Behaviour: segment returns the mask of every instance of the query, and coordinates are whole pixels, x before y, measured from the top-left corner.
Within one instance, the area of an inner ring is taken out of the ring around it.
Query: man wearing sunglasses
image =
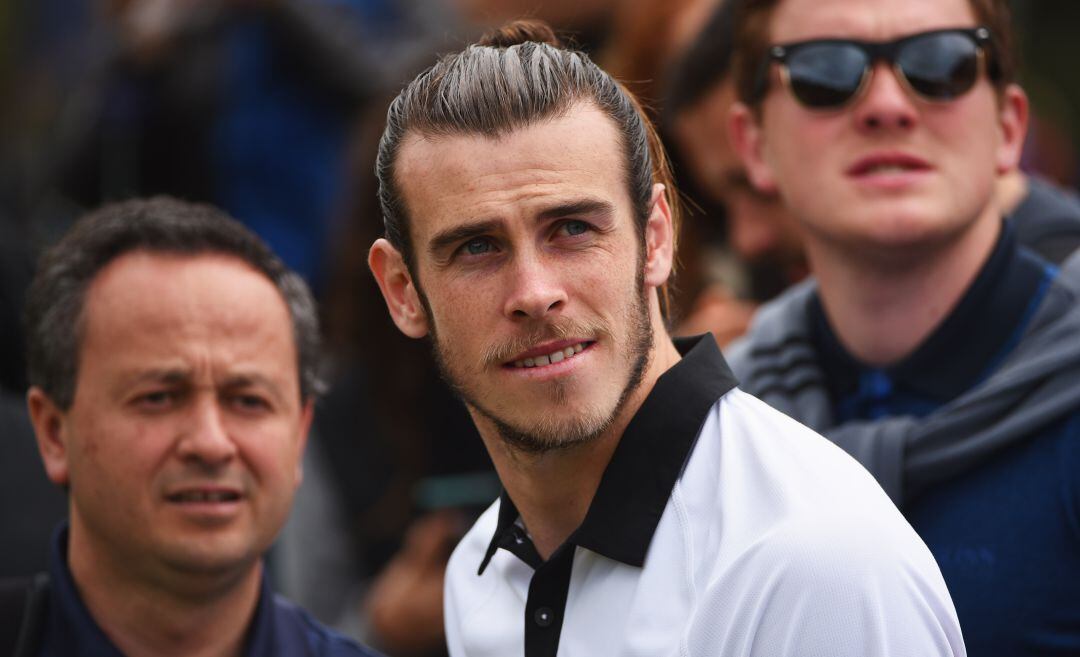
[[[813,278],[760,311],[747,339],[729,354],[744,388],[828,436],[870,468],[936,555],[952,595],[972,655],[1080,654],[1080,534],[1080,258],[1067,259],[1059,268],[1018,243],[1016,227],[1005,220],[996,182],[1017,168],[1027,120],[1027,99],[1013,80],[1009,18],[1004,0],[747,0],[739,13],[736,73],[741,101],[731,112],[732,137],[757,188],[779,192],[800,222]]]

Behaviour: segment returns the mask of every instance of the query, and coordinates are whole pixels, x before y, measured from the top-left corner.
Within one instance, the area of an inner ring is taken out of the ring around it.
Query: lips
[[[574,357],[589,347],[594,341],[575,339],[568,339],[544,344],[519,354],[510,359],[504,366],[518,369],[540,367],[560,362]]]
[[[242,497],[241,492],[235,489],[219,487],[192,487],[171,491],[165,497],[169,502],[180,504],[219,504],[239,501]]]
[[[867,177],[872,176],[925,172],[932,168],[930,164],[921,158],[905,153],[876,153],[869,156],[861,158],[848,168],[845,173],[849,176],[856,177]]]

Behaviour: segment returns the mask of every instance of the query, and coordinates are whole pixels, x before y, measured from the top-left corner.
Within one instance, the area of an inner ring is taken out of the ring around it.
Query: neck
[[[503,486],[514,502],[540,556],[546,561],[583,522],[605,470],[627,426],[651,391],[657,379],[681,358],[661,321],[653,321],[655,343],[642,382],[632,393],[608,429],[594,440],[572,448],[539,454],[523,453],[506,444],[490,421],[474,413],[478,429],[488,449]],[[657,307],[652,317],[660,317]]]
[[[199,574],[190,572],[148,576],[143,563],[121,563],[93,547],[78,530],[77,519],[73,517],[68,550],[69,567],[78,592],[94,620],[121,652],[128,657],[174,656],[209,657],[236,657],[241,654],[244,638],[255,613],[261,584],[261,562],[255,561],[243,573],[224,576]]]
[[[857,359],[872,366],[888,366],[911,354],[941,323],[953,309],[973,282],[992,251],[1000,232],[1000,219],[994,204],[968,229],[947,244],[932,248],[917,246],[905,257],[893,258],[851,257],[818,243],[808,243],[808,256],[818,281],[822,305],[842,345]]]

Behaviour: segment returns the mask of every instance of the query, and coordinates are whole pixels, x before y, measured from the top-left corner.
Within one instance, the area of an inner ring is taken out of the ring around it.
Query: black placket
[[[648,547],[675,483],[690,453],[705,416],[718,399],[737,384],[710,335],[675,341],[684,358],[661,377],[625,431],[604,474],[582,525],[544,562],[520,523],[518,511],[506,491],[502,493],[496,529],[476,574],[482,575],[498,548],[510,552],[533,569],[524,611],[525,657],[556,657],[564,620],[575,552],[580,548],[636,568],[643,567]]]
[[[566,605],[571,576],[575,546],[567,542],[555,552],[552,557],[538,568],[531,579],[525,609],[525,657],[554,657],[557,653]]]

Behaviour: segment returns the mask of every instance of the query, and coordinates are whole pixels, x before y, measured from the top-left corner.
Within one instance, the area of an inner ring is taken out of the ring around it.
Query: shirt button
[[[534,614],[534,620],[539,627],[545,628],[550,626],[554,619],[553,611],[547,607],[539,607]]]

